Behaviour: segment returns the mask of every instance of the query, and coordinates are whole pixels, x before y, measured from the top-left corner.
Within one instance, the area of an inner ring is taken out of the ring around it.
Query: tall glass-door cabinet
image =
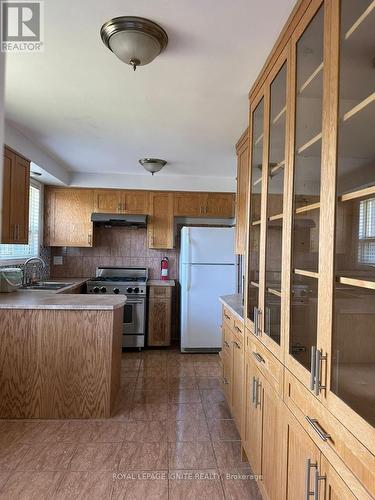
[[[282,53],[264,84],[259,100],[251,111],[251,180],[248,266],[247,317],[251,324],[253,333],[277,356],[281,358],[283,354],[282,335],[282,290],[283,272],[282,268],[284,220],[284,193],[287,186],[285,173],[288,165],[287,129],[288,58],[289,48],[287,47]]]
[[[316,360],[321,354],[318,350],[318,294],[320,277],[319,258],[321,236],[320,232],[323,149],[326,138],[323,132],[325,126],[323,108],[327,89],[327,58],[329,54],[329,2],[316,2],[312,3],[292,36],[291,45],[291,142],[291,159],[288,214],[290,222],[289,242],[288,303],[286,307],[286,331],[287,342],[285,364],[304,384],[313,390],[315,386],[314,372]]]
[[[336,96],[329,114],[332,123],[331,152],[325,179],[326,188],[323,226],[324,236],[323,251],[326,258],[321,258],[322,284],[319,298],[320,316],[319,329],[321,333],[323,358],[317,374],[323,387],[320,396],[329,409],[350,429],[355,421],[356,436],[375,454],[375,186],[375,3],[371,0],[333,0],[332,4],[331,69],[331,94]]]

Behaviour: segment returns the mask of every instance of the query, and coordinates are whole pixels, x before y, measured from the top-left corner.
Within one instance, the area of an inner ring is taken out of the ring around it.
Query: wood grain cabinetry
[[[312,497],[321,499],[346,498],[369,499],[375,496],[375,333],[373,320],[375,307],[375,150],[372,131],[375,123],[374,79],[368,73],[373,66],[369,40],[375,29],[375,10],[373,1],[354,2],[347,0],[301,0],[296,6],[272,53],[249,95],[249,170],[246,249],[247,261],[245,296],[245,428],[242,443],[255,473],[264,474],[260,488],[265,498],[299,499]],[[274,456],[284,468],[275,490],[272,464],[268,467],[267,441],[263,440],[265,429],[272,429],[272,422],[279,419],[282,412],[281,445],[273,442]],[[258,412],[262,406],[262,425]],[[239,177],[238,194],[242,182]]]
[[[169,286],[150,286],[148,306],[148,338],[147,342],[148,346],[169,346],[171,342],[171,318],[172,296],[173,287]]]
[[[151,192],[149,201],[150,213],[147,227],[149,248],[170,249],[174,248],[174,226],[173,203],[173,194],[166,192]]]
[[[175,193],[174,210],[175,216],[223,218],[232,218],[234,215],[234,195],[231,193]]]
[[[30,178],[30,161],[5,146],[4,151],[3,197],[3,207],[1,243],[27,244],[29,236],[29,200]]]
[[[86,189],[76,189],[54,188],[47,187],[45,191],[45,215],[46,219],[45,230],[45,244],[49,246],[91,247],[93,244],[93,224],[90,219],[94,208],[94,194],[92,190]]]
[[[93,237],[90,219],[92,212],[114,214],[141,214],[148,215],[148,247],[156,249],[170,249],[174,247],[174,216],[233,218],[234,195],[230,193],[199,193],[181,192],[177,193],[165,191],[158,192],[138,190],[97,189],[59,188],[48,186],[45,207],[45,243],[57,246],[92,246]],[[81,238],[77,235],[79,230],[83,230]]]
[[[248,181],[249,179],[249,159],[248,130],[247,128],[236,145],[237,159],[237,183],[236,206],[236,229],[235,252],[237,254],[244,255],[246,250],[247,222]]]
[[[118,190],[104,189],[102,190],[95,190],[95,211],[99,213],[113,213],[136,214],[148,214],[148,195],[147,191],[127,190]]]

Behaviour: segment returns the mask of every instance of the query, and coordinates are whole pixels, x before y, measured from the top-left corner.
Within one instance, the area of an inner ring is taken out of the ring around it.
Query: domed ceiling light
[[[159,172],[167,163],[167,161],[161,159],[151,158],[143,158],[145,159],[140,159],[139,162],[145,169],[153,175],[155,174],[153,173]]]
[[[129,16],[123,16],[114,18],[103,25],[100,32],[103,43],[122,61],[132,66],[135,71],[138,66],[146,65],[152,61],[164,50],[168,43],[168,36],[164,29],[154,22],[144,18]]]

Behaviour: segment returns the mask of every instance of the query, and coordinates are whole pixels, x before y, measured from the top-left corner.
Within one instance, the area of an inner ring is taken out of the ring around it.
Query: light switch
[[[54,256],[53,259],[53,264],[56,265],[63,265],[63,257],[61,256]]]

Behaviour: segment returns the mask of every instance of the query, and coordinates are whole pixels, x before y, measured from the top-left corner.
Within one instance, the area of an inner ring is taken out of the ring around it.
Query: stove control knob
[[[133,292],[133,288],[132,287],[128,287],[127,289],[127,293],[132,293]]]
[[[102,286],[100,289],[101,293],[106,293],[107,291],[106,287]]]
[[[114,288],[113,291],[114,294],[119,294],[120,291],[119,288]]]
[[[139,293],[139,291],[140,291],[138,287],[137,287],[135,288],[134,289],[134,293]]]
[[[92,291],[95,293],[99,293],[99,287],[95,286]]]

